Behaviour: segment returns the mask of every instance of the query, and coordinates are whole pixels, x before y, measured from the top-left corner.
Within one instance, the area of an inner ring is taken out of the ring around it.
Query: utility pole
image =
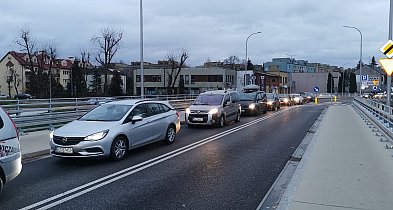
[[[392,17],[393,4],[392,0],[390,0],[390,4],[389,21],[389,35],[388,40],[392,40],[392,35],[393,15]],[[386,105],[389,106],[391,105],[391,76],[387,75],[387,98]]]

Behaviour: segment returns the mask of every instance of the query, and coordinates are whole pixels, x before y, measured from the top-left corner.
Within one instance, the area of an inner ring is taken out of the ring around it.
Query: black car
[[[247,114],[251,114],[256,116],[267,112],[266,101],[267,103],[266,93],[262,91],[254,90],[243,90],[245,91],[239,93],[240,102],[242,111],[242,113]]]
[[[16,95],[15,94],[15,99],[33,99],[34,97],[32,95],[24,93],[20,93]]]

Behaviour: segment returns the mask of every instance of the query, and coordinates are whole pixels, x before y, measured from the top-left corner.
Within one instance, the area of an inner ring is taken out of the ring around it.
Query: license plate
[[[193,122],[194,121],[202,122],[203,120],[203,118],[193,118]]]
[[[73,153],[73,148],[67,147],[56,147],[56,153],[60,153],[71,154]]]

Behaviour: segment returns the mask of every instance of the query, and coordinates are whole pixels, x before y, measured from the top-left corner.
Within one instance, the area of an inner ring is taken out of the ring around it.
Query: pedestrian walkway
[[[329,107],[317,130],[292,179],[280,202],[278,209],[304,210],[367,209],[393,209],[393,165],[392,150],[385,149],[384,145],[375,134],[356,112],[352,106],[344,105],[338,105]]]

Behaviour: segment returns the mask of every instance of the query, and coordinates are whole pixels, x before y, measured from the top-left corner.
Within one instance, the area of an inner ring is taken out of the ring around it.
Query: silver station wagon
[[[168,144],[173,143],[177,133],[180,129],[180,119],[179,114],[167,101],[137,100],[125,100],[107,103],[97,107],[78,119],[71,122],[56,130],[50,134],[51,155],[64,158],[73,157],[108,157],[113,160],[120,160],[124,158],[128,150],[134,148],[150,143],[161,140]]]

